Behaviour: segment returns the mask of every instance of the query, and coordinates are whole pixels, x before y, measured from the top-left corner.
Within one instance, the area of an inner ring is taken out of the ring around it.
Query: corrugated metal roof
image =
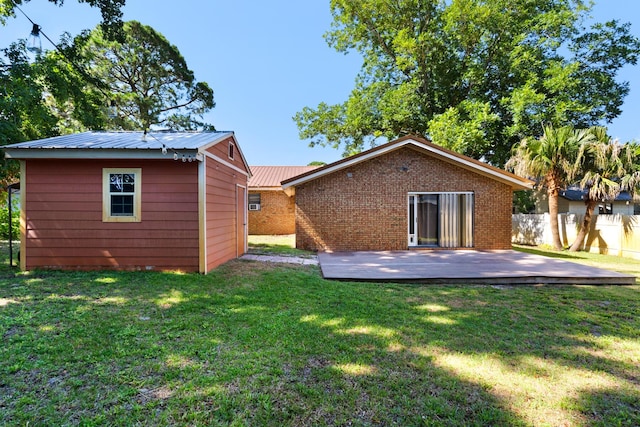
[[[253,175],[249,181],[249,187],[279,187],[282,181],[318,168],[318,166],[251,166],[251,170]]]
[[[210,143],[231,136],[233,132],[226,131],[212,132],[149,132],[145,137],[143,132],[87,132],[60,136],[14,144],[8,145],[2,148],[21,149],[44,149],[48,150],[63,149],[105,149],[118,150],[123,149],[128,150],[161,149],[164,143],[167,149],[184,150],[193,150]]]

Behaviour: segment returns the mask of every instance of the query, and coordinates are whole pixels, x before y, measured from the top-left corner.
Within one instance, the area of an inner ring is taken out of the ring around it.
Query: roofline
[[[5,158],[12,159],[133,159],[158,160],[167,159],[174,160],[173,154],[169,153],[165,154],[157,147],[119,148],[38,148],[16,147],[5,146],[0,148],[5,152]],[[196,148],[180,148],[171,151],[194,156],[197,161],[203,161],[206,150],[230,138],[232,139],[236,150],[248,172],[248,176],[251,177],[252,173],[233,131],[221,131],[211,135],[217,135],[217,137],[211,141]],[[128,131],[131,133],[140,133],[140,131]]]
[[[282,186],[261,186],[263,187],[257,186],[250,186],[248,187],[249,191],[283,191],[283,190]]]
[[[173,154],[163,154],[161,150],[156,148],[132,149],[103,149],[97,148],[75,149],[54,149],[32,148],[1,148],[5,153],[5,158],[14,159],[118,159],[162,159],[173,160]],[[178,152],[196,155],[196,159],[201,161],[202,157],[197,149],[183,149],[176,150]]]
[[[412,135],[408,135],[360,153],[337,161],[314,170],[283,181],[282,186],[285,191],[292,187],[311,181],[323,176],[352,166],[383,154],[411,145],[424,150],[447,162],[456,164],[465,168],[508,184],[515,190],[532,189],[535,183],[527,179],[447,149],[436,145],[426,139]]]

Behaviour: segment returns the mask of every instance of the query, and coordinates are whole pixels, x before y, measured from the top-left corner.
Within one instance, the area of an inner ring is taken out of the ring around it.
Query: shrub
[[[7,194],[6,192],[1,192],[0,195],[0,239],[7,240],[9,239],[9,214]],[[12,202],[12,239],[19,239],[19,220],[20,216],[19,207],[19,201],[18,197],[13,197]]]

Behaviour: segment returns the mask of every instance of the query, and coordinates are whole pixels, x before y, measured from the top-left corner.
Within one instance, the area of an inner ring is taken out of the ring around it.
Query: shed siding
[[[250,190],[250,194],[259,193],[261,198],[261,206],[260,210],[254,211],[249,211],[249,234],[262,235],[274,235],[295,234],[295,198],[287,196],[284,191],[262,191]]]
[[[227,157],[228,142],[224,141],[210,148],[208,152],[239,169],[234,169],[207,156],[205,160],[206,202],[206,220],[205,224],[206,234],[206,268],[207,272],[221,264],[243,254],[238,252],[238,227],[244,227],[246,215],[245,208],[239,209],[237,200],[238,194],[237,186],[247,187],[248,178],[246,168],[236,147],[235,156],[233,160]],[[246,230],[242,233],[246,242]],[[245,242],[241,242],[243,248]]]
[[[511,217],[512,191],[509,186],[410,148],[404,147],[353,166],[296,186],[296,246],[301,249],[338,251],[357,250],[404,250],[408,248],[408,217],[407,198],[409,192],[474,192],[474,249],[511,249]]]
[[[88,269],[141,269],[198,271],[198,197],[197,164],[167,160],[48,160],[26,160],[26,173],[22,180],[25,186],[26,241],[25,268]],[[102,222],[102,168],[142,168],[141,222],[126,223]]]

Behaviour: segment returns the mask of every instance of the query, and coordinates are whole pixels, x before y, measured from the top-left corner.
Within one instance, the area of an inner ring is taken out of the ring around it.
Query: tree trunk
[[[549,211],[550,219],[550,225],[552,237],[552,243],[555,250],[563,250],[563,245],[560,239],[559,227],[558,220],[558,191],[556,187],[549,186],[547,194],[548,194]]]
[[[592,220],[592,216],[596,205],[597,205],[597,201],[589,199],[585,201],[586,209],[585,216],[575,241],[574,242],[569,249],[569,251],[575,252],[583,249],[583,244],[586,237],[590,229],[590,225]]]

